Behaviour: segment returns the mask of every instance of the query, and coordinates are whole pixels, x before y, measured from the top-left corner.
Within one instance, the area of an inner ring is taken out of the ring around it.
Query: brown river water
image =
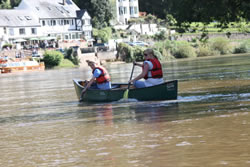
[[[72,78],[86,79],[91,76],[90,69],[76,69],[47,70],[43,72],[32,72],[0,75],[0,167],[200,167],[221,166],[250,167],[250,55],[237,55],[235,56],[227,56],[203,58],[191,60],[180,60],[163,64],[165,80],[177,79],[179,83],[179,90],[178,99],[173,101],[157,101],[141,102],[137,101],[104,103],[79,103],[74,90]],[[113,64],[107,66],[114,82],[128,82],[133,64]],[[134,75],[139,74],[141,69],[136,66]]]

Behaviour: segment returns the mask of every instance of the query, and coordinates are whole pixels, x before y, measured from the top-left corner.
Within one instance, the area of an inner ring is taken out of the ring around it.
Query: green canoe
[[[174,81],[169,81],[162,84],[150,87],[142,88],[130,88],[128,96],[128,98],[136,99],[139,101],[143,101],[164,100],[173,100],[177,99],[178,81],[176,80],[172,80]],[[88,102],[106,102],[117,101],[123,98],[124,93],[128,87],[128,84],[124,84],[114,83],[112,85],[112,89],[108,90],[92,89],[88,89],[85,93],[83,99],[83,101]],[[81,80],[74,79],[73,81],[76,92],[78,99],[80,99],[81,92],[84,88],[82,85],[83,81]]]

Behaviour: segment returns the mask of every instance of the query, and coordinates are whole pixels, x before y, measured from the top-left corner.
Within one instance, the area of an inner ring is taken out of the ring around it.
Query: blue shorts
[[[104,90],[111,89],[111,82],[106,82],[101,84],[93,83],[92,84],[90,87],[90,89],[100,89]]]
[[[136,88],[142,88],[146,87],[145,84],[145,82],[144,81],[140,81],[138,80],[133,83]]]

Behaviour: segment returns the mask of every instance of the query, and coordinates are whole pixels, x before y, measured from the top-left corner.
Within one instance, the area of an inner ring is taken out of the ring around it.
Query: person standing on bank
[[[82,97],[87,90],[88,88],[99,89],[105,90],[110,89],[111,89],[111,81],[110,76],[107,71],[104,67],[100,66],[96,63],[94,61],[86,60],[86,61],[88,65],[92,70],[93,75],[91,79],[86,83],[85,87],[81,93],[81,95],[80,102],[82,99]]]
[[[136,65],[142,67],[142,71],[138,76],[128,82],[132,82],[136,88],[139,88],[148,87],[164,83],[163,76],[162,68],[161,64],[158,59],[154,54],[154,53],[153,49],[147,49],[143,52],[144,56],[144,60],[143,64],[139,64],[135,62],[134,61],[134,65]],[[145,79],[145,81],[138,81],[143,78]]]

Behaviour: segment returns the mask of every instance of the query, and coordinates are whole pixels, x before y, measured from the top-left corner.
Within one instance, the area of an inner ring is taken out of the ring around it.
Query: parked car
[[[37,53],[32,53],[32,57],[36,57],[40,58],[41,56]]]
[[[149,46],[149,44],[145,42],[141,41],[137,41],[133,42],[128,42],[129,45],[134,46]]]
[[[95,47],[97,51],[108,51],[109,49],[109,47],[107,43],[97,43],[93,45],[95,46],[93,47]]]

